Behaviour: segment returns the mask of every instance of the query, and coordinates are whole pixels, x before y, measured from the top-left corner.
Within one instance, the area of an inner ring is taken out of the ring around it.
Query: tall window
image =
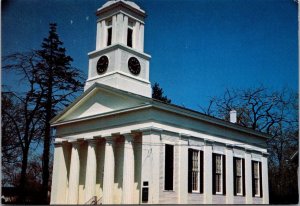
[[[174,147],[175,146],[166,144],[165,147],[165,185],[164,189],[167,190],[173,190],[173,167],[174,161],[173,163],[174,151]]]
[[[127,46],[132,47],[132,35],[133,31],[132,28],[128,28],[127,35]]]
[[[112,42],[112,22],[113,21],[109,20],[107,22],[107,46],[110,46]]]
[[[226,181],[225,176],[226,178],[225,171],[225,156],[220,154],[213,154],[213,194],[226,194]]]
[[[218,193],[222,193],[222,156],[220,155],[216,155],[216,169],[215,174],[216,181],[215,183],[216,191],[217,195]]]
[[[234,158],[234,165],[235,173],[234,171],[235,175],[235,180],[234,184],[235,188],[235,194],[238,195],[243,195],[243,162],[241,158]]]
[[[199,151],[197,151],[193,150],[192,155],[192,191],[195,192],[199,192],[199,186],[200,168],[200,164]]]
[[[133,29],[133,22],[131,21],[128,22],[127,37],[127,46],[132,47],[132,43]]]
[[[252,182],[253,190],[253,196],[260,197],[262,197],[262,193],[261,176],[261,162],[256,161],[252,161],[252,178],[253,184]]]
[[[189,149],[188,152],[188,190],[190,193],[193,192],[203,193],[203,151],[193,150],[195,149]]]

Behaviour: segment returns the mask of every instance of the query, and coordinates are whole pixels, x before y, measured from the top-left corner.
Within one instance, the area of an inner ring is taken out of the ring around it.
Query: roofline
[[[122,7],[133,11],[144,18],[148,17],[147,16],[145,12],[144,13],[142,9],[140,10],[135,8],[121,1],[114,3],[106,7],[101,9],[100,7],[100,9],[96,11],[96,16],[99,16],[104,13],[111,10],[112,9],[117,7],[120,6]]]
[[[179,114],[197,119],[203,121],[210,123],[216,124],[219,126],[226,127],[230,129],[238,130],[238,131],[251,134],[263,138],[270,139],[271,135],[261,132],[233,123],[229,122],[225,120],[210,116],[200,112],[190,109],[185,108],[174,104],[168,103],[163,102],[155,99],[143,96],[126,91],[121,90],[102,84],[96,82],[90,87],[71,104],[67,107],[58,115],[53,118],[50,122],[51,126],[56,126],[73,122],[83,121],[91,119],[100,118],[104,116],[114,115],[119,113],[128,112],[136,110],[145,109],[145,106],[147,105],[147,108],[152,107]],[[151,102],[153,105],[146,104],[134,107],[115,111],[104,113],[99,115],[95,115],[88,117],[79,118],[75,120],[71,120],[59,122],[55,122],[71,108],[76,104],[84,99],[94,89],[100,88],[108,91],[112,91],[116,93],[124,95],[125,94],[140,99]]]
[[[246,133],[250,133],[254,135],[268,139],[272,137],[269,134],[257,131],[247,127],[244,127],[235,123],[232,123],[225,120],[210,116],[194,110],[189,109],[179,106],[173,104],[169,104],[162,102],[153,99],[154,102],[158,102],[160,104],[158,105],[153,105],[154,107],[168,111],[172,112],[191,117],[210,123],[217,124],[217,125],[225,127],[236,130]],[[182,110],[179,113],[178,109]],[[165,104],[164,106],[162,105]]]

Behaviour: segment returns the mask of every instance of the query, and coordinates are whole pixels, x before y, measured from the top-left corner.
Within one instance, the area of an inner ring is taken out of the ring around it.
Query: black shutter
[[[226,195],[226,156],[224,155],[222,155],[222,159],[223,163],[222,166],[223,166],[222,171],[223,175],[222,173],[223,177],[223,195]]]
[[[263,197],[263,194],[262,191],[263,193],[262,188],[262,166],[261,168],[262,165],[260,161],[259,164],[259,170],[260,184],[260,197]]]
[[[254,161],[251,161],[251,164],[252,168],[251,166],[252,170],[251,168],[252,172],[252,196],[255,197],[255,186],[254,171]]]
[[[213,195],[214,194],[216,194],[216,180],[215,176],[216,170],[216,156],[213,152],[212,157],[212,185],[213,183],[212,188]]]
[[[245,159],[242,159],[242,183],[243,189],[242,187],[243,192],[243,196],[247,195],[246,194],[245,185],[246,184],[245,181]]]
[[[204,181],[203,174],[204,176],[203,170],[204,172],[203,167],[204,169],[203,160],[203,151],[200,151],[200,193],[203,193],[203,188],[204,190],[203,186],[204,186],[203,182],[204,184],[203,179]]]
[[[170,172],[170,189],[168,190],[173,190],[173,182],[174,170],[173,166],[174,168],[174,146],[172,145],[170,145],[170,164],[169,162],[170,168],[169,166],[170,170],[169,168]]]
[[[192,149],[188,149],[188,192],[191,193],[192,193]]]
[[[165,190],[173,190],[173,167],[174,161],[173,163],[174,150],[174,146],[172,145],[167,145],[166,143],[165,148]]]
[[[236,180],[236,171],[237,173],[236,168],[236,159],[238,158],[234,157],[233,158],[233,182],[234,186],[233,184],[234,188],[234,195],[237,195],[237,192],[236,183],[237,185]]]

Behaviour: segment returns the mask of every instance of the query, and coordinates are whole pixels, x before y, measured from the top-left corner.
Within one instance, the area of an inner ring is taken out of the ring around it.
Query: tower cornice
[[[127,3],[123,2],[125,1],[119,0],[121,1],[116,1],[116,2],[109,5],[108,6],[99,8],[96,13],[97,16],[100,17],[103,15],[106,15],[112,11],[117,10],[123,10],[129,12],[133,12],[143,18],[145,18],[147,16],[145,12],[139,8],[139,9],[136,8]]]
[[[127,46],[117,43],[119,44],[114,44],[103,49],[94,51],[88,53],[88,55],[90,58],[101,55],[106,53],[117,49],[121,49],[125,51],[130,52],[135,55],[139,57],[143,58],[150,61],[151,57],[149,54],[143,53]]]

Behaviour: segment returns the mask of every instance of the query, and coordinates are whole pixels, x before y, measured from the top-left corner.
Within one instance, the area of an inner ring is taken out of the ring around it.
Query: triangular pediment
[[[79,98],[75,100],[75,102],[68,107],[61,113],[52,120],[51,123],[55,123],[84,118],[87,117],[103,114],[112,112],[114,111],[123,110],[127,108],[132,108],[144,104],[151,99],[136,95],[123,91],[104,85],[97,83],[82,94]]]

